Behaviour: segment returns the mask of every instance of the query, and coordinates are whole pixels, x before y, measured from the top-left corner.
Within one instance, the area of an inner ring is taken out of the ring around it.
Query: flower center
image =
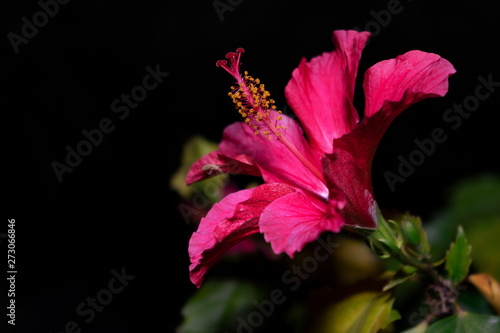
[[[245,123],[253,128],[255,135],[257,135],[261,132],[272,141],[274,137],[287,147],[299,160],[321,180],[325,182],[322,172],[305,157],[292,143],[284,134],[287,127],[279,125],[279,121],[283,119],[282,112],[276,110],[275,101],[269,98],[270,94],[265,88],[264,84],[261,84],[260,80],[249,76],[247,70],[242,77],[239,71],[241,54],[245,52],[243,48],[239,48],[234,52],[230,52],[226,54],[226,58],[231,62],[229,66],[226,60],[218,60],[216,65],[223,68],[236,79],[237,86],[231,86],[231,90],[228,94],[232,99],[236,108],[244,119]]]

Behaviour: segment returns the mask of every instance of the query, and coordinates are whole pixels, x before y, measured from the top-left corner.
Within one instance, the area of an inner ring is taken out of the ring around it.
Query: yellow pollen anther
[[[277,110],[275,105],[275,100],[270,98],[270,92],[265,89],[265,85],[258,78],[254,78],[245,71],[243,76],[235,77],[238,83],[231,85],[231,91],[227,94],[232,100],[236,108],[246,124],[250,125],[256,136],[260,132],[271,140],[281,136],[286,127],[278,125],[278,121],[284,118],[280,116],[282,112]],[[277,111],[278,115],[270,114]],[[279,138],[280,142],[283,139]]]

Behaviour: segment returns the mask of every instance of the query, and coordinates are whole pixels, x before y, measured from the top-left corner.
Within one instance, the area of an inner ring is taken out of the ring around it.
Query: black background
[[[84,332],[136,332],[140,331],[171,332],[181,322],[180,309],[185,299],[197,289],[189,282],[187,246],[193,227],[185,223],[178,211],[179,196],[169,188],[169,178],[179,165],[182,145],[191,135],[200,134],[214,141],[220,140],[223,128],[239,118],[227,95],[232,78],[214,64],[229,51],[244,46],[243,68],[264,82],[281,109],[285,106],[284,87],[302,57],[309,58],[332,49],[331,34],[334,29],[378,28],[363,54],[358,75],[355,104],[361,114],[363,109],[362,79],[364,71],[377,62],[416,49],[439,54],[451,62],[458,71],[450,80],[450,91],[444,98],[427,100],[411,107],[394,122],[381,142],[373,166],[373,179],[376,197],[381,207],[408,210],[425,218],[431,216],[445,203],[449,185],[463,178],[485,172],[498,172],[497,149],[499,91],[492,94],[456,131],[443,121],[444,111],[475,93],[479,75],[500,81],[497,47],[499,3],[494,1],[447,1],[401,0],[402,12],[391,16],[385,27],[375,23],[374,13],[387,8],[388,1],[233,1],[233,10],[224,12],[222,21],[210,1],[189,2],[145,1],[73,1],[61,6],[55,17],[15,53],[7,37],[8,32],[21,33],[23,15],[30,19],[41,7],[34,1],[4,1],[1,10],[0,97],[4,129],[4,211],[1,232],[6,232],[7,218],[15,218],[17,237],[17,323],[14,332],[62,332],[66,322],[75,320]],[[388,170],[396,173],[399,155],[407,156],[415,147],[413,140],[427,138],[435,127],[442,127],[449,138],[403,183],[397,184],[393,193],[382,175]],[[96,128],[102,118],[111,118],[115,128],[60,184],[51,166],[52,161],[64,162],[67,144],[74,148],[83,137],[82,130]],[[88,325],[74,312],[78,304],[105,288],[112,277],[111,269],[122,270],[136,278]],[[147,66],[157,66],[170,75],[122,121],[109,108],[114,100],[142,82]],[[2,288],[2,314],[4,313],[6,288]]]

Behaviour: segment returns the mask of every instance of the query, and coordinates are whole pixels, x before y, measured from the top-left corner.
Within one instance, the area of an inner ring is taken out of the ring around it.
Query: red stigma
[[[230,52],[226,54],[226,59],[228,59],[230,63],[230,65],[229,66],[226,60],[219,60],[215,63],[217,67],[221,67],[223,68],[234,77],[239,76],[239,71],[241,54],[245,52],[243,48],[239,48],[234,52]]]

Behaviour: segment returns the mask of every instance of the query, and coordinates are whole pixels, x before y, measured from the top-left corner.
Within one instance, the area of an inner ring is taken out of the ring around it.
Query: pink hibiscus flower
[[[315,240],[325,231],[339,232],[344,225],[372,229],[377,228],[377,206],[373,196],[370,170],[375,151],[384,133],[396,116],[412,104],[426,98],[444,96],[448,89],[448,79],[455,71],[450,63],[437,55],[420,51],[410,51],[394,59],[379,62],[368,70],[364,75],[365,116],[361,122],[353,105],[354,86],[361,53],[369,36],[369,32],[335,31],[333,35],[334,51],[325,53],[310,60],[302,59],[285,90],[287,100],[302,125],[278,111],[263,84],[246,73],[240,75],[240,59],[243,49],[226,54],[229,64],[224,60],[217,61],[217,66],[222,67],[237,80],[229,94],[245,121],[232,124],[225,128],[219,150],[206,155],[192,165],[186,181],[188,185],[217,173],[245,174],[262,177],[265,183],[253,189],[242,190],[227,196],[210,210],[189,242],[190,268],[190,280],[199,287],[206,272],[224,251],[260,231],[275,253],[285,252],[291,257],[306,244]]]

